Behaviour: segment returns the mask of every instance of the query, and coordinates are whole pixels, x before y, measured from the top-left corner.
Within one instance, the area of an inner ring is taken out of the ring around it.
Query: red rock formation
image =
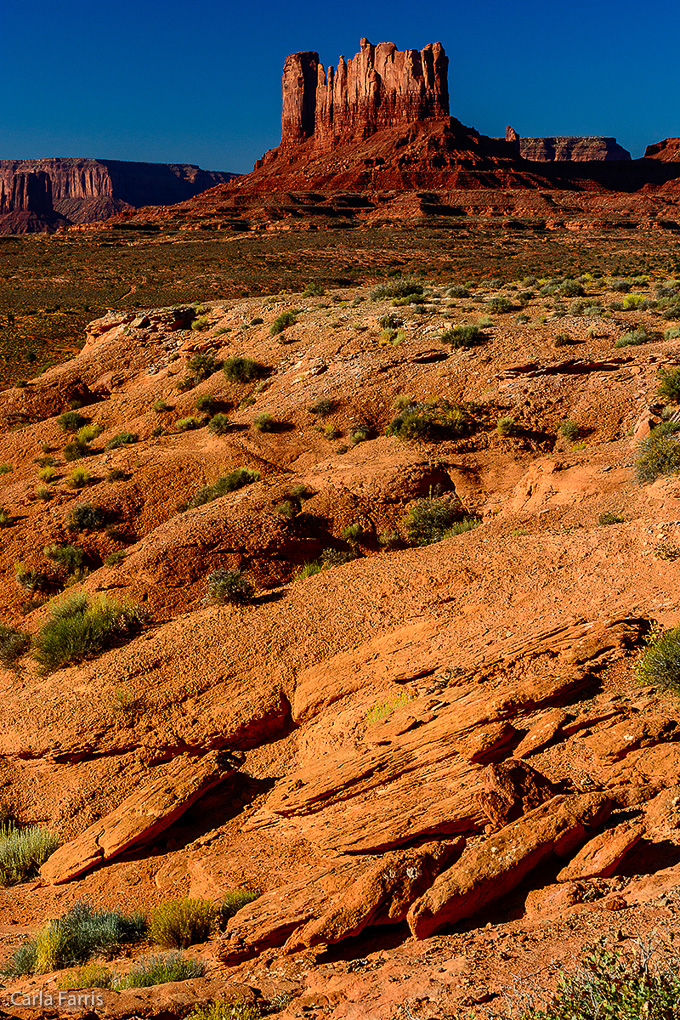
[[[284,62],[281,149],[291,148],[312,137],[316,149],[331,149],[337,140],[364,139],[383,128],[405,126],[419,121],[448,116],[449,104],[447,74],[448,60],[440,43],[429,44],[422,50],[398,51],[394,43],[386,42],[375,46],[363,37],[359,54],[347,61],[341,56],[337,69],[330,67],[326,72],[316,52],[308,51],[292,54]]]
[[[631,154],[616,142],[616,138],[603,136],[567,136],[565,137],[551,137],[523,138],[519,141],[521,155],[525,159],[541,162],[566,161],[631,161]]]
[[[668,138],[658,142],[647,146],[644,155],[644,159],[654,159],[666,162],[673,162],[680,161],[680,138]]]
[[[42,171],[29,172],[18,172],[8,179],[0,179],[0,213],[21,212],[51,213],[53,210],[51,181],[49,175]]]

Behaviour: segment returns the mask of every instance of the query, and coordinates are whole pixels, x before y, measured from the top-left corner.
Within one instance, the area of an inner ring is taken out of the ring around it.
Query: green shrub
[[[287,328],[296,324],[298,320],[297,318],[298,314],[297,310],[293,309],[282,312],[271,325],[269,332],[272,337],[281,333]]]
[[[45,556],[53,562],[57,564],[69,575],[77,575],[82,574],[85,566],[85,553],[83,549],[72,544],[53,544],[45,547],[43,551]]]
[[[168,404],[163,398],[156,400],[152,406],[152,409],[156,412],[161,413],[172,409],[171,405]]]
[[[469,290],[465,286],[458,284],[454,284],[446,292],[449,298],[457,299],[468,298],[470,294]]]
[[[349,430],[349,437],[350,443],[354,446],[369,439],[371,432],[371,426],[366,423],[358,423],[351,426]]]
[[[368,709],[365,716],[367,725],[372,725],[383,720],[392,714],[397,708],[402,707],[409,703],[413,698],[413,694],[408,691],[403,690]]]
[[[557,429],[560,435],[570,441],[572,441],[576,439],[580,432],[580,426],[571,420],[566,419],[559,422]]]
[[[680,692],[680,627],[675,627],[655,636],[641,654],[636,665],[636,676],[642,683],[657,685]]]
[[[200,977],[205,973],[205,965],[200,961],[186,958],[181,953],[173,952],[143,958],[135,962],[130,971],[116,982],[116,989],[148,987],[165,983],[187,980]]]
[[[491,297],[487,302],[487,306],[490,312],[494,313],[507,313],[513,310],[512,302],[506,297],[502,296]]]
[[[7,886],[20,883],[36,876],[40,867],[60,845],[59,836],[43,826],[34,825],[21,830],[11,825],[0,825],[0,885]]]
[[[298,571],[295,576],[296,580],[307,578],[328,569],[353,561],[356,557],[356,553],[352,551],[344,551],[331,548],[326,548],[322,552],[318,560],[306,562]]]
[[[218,923],[221,930],[225,928],[228,920],[237,914],[241,909],[261,896],[261,891],[257,890],[237,889],[226,893],[222,902],[217,908]]]
[[[64,916],[50,921],[26,944],[16,950],[3,972],[7,976],[16,977],[27,974],[40,974],[86,962],[92,956],[110,952],[122,944],[136,941],[143,935],[146,927],[144,919],[139,915],[128,916],[116,909],[92,909],[87,902],[77,901]]]
[[[56,469],[52,466],[46,466],[39,469],[38,476],[41,481],[49,483],[53,481],[57,475]]]
[[[76,433],[80,428],[88,423],[88,419],[76,411],[68,411],[61,414],[57,419],[57,421],[63,432]]]
[[[649,484],[660,476],[674,474],[680,471],[680,423],[667,422],[656,426],[648,437],[642,440],[638,448],[638,455],[636,461],[636,474],[639,484]]]
[[[212,416],[217,410],[220,405],[220,401],[215,397],[209,394],[205,394],[197,396],[195,403],[196,410],[207,415]]]
[[[69,462],[88,456],[92,452],[87,443],[76,437],[66,444],[63,451],[65,460]]]
[[[516,420],[511,416],[500,416],[497,420],[496,429],[499,436],[505,437],[514,435],[517,430]]]
[[[467,348],[478,345],[484,341],[485,337],[484,331],[476,324],[459,324],[446,331],[440,338],[441,341],[449,345],[453,348]]]
[[[680,338],[680,327],[672,327],[664,331],[663,335],[663,339],[667,341],[676,339]]]
[[[660,380],[657,392],[660,397],[672,403],[680,403],[680,368],[668,371],[664,369],[659,369],[658,375]]]
[[[55,493],[46,486],[39,486],[36,490],[36,498],[46,502],[52,499]]]
[[[253,317],[250,321],[249,325],[253,326],[260,325],[264,322],[263,318],[259,317]]]
[[[105,566],[115,566],[121,562],[125,558],[127,554],[125,550],[117,550],[105,557],[104,562]]]
[[[402,440],[430,440],[463,437],[474,430],[474,420],[467,406],[450,404],[447,400],[434,404],[418,402],[409,404],[403,408],[386,429],[386,435],[395,436]]]
[[[97,654],[110,647],[128,640],[141,629],[140,611],[134,605],[127,605],[102,596],[91,604],[87,603],[83,595],[79,594],[66,599],[54,606],[48,620],[42,627],[34,641],[35,657],[45,672],[50,672]]]
[[[12,466],[6,463],[2,463],[0,466],[0,475],[4,474],[11,473],[13,470]]]
[[[139,436],[135,433],[124,431],[111,438],[105,445],[105,450],[108,451],[127,445],[137,443]]]
[[[303,564],[295,574],[295,580],[301,580],[313,576],[321,572],[324,568],[320,561],[308,561]]]
[[[461,517],[461,508],[459,504],[436,498],[429,497],[416,500],[402,520],[402,525],[407,538],[410,544],[418,546],[425,546],[443,540],[452,527]]]
[[[614,346],[617,348],[640,345],[650,342],[652,338],[647,332],[645,328],[641,328],[627,332],[617,339]]]
[[[195,331],[202,331],[208,328],[209,323],[207,317],[203,316],[199,316],[194,319],[191,324],[191,329]]]
[[[403,542],[401,534],[395,530],[385,530],[378,534],[377,539],[380,546],[387,550],[395,549],[399,547]]]
[[[189,508],[194,508],[203,505],[231,492],[258,481],[260,477],[260,472],[244,467],[240,467],[217,479],[215,483],[200,487],[189,504]]]
[[[11,668],[25,653],[30,647],[31,639],[29,634],[18,630],[1,622],[0,623],[0,663],[7,668]]]
[[[104,429],[99,424],[87,424],[78,429],[76,435],[76,439],[84,443],[89,443],[98,437]]]
[[[639,308],[646,301],[644,295],[631,293],[626,295],[623,301],[623,310],[631,310]]]
[[[4,528],[11,527],[15,523],[15,519],[12,513],[4,506],[0,506],[0,528]]]
[[[174,425],[175,431],[179,433],[199,428],[202,426],[202,421],[198,418],[194,416],[190,416],[177,420]]]
[[[253,425],[256,430],[260,432],[274,432],[278,424],[271,414],[267,412],[262,412],[254,418]]]
[[[47,573],[36,568],[26,569],[23,563],[17,563],[15,577],[18,584],[27,590],[33,592],[48,592],[53,586],[53,580]]]
[[[355,522],[347,526],[342,530],[341,535],[342,539],[352,545],[359,543],[364,536],[365,538],[365,530],[360,523]]]
[[[213,903],[204,899],[176,898],[162,902],[150,915],[148,928],[150,940],[162,946],[184,948],[192,944],[206,941],[213,929],[216,917],[216,909]]]
[[[113,468],[108,471],[107,476],[107,481],[112,482],[126,479],[127,476],[125,470],[118,468]]]
[[[424,286],[412,279],[407,277],[403,277],[379,284],[372,289],[369,296],[371,300],[379,300],[387,298],[406,298],[415,295],[422,295]]]
[[[632,285],[628,280],[624,279],[614,279],[610,285],[610,289],[616,292],[624,293],[628,293],[630,290]]]
[[[210,573],[206,579],[208,594],[220,604],[231,603],[245,603],[251,600],[255,590],[252,584],[244,573],[235,569],[224,569],[220,568]]]
[[[482,519],[477,517],[464,517],[463,520],[455,522],[445,531],[442,537],[446,539],[452,537],[474,530],[483,524]]]
[[[584,296],[584,287],[576,280],[566,279],[559,288],[559,292],[562,297],[569,297],[571,298]]]
[[[70,488],[79,489],[86,485],[91,479],[90,472],[85,468],[80,466],[73,469],[66,479],[66,485]]]
[[[335,402],[330,399],[321,399],[315,404],[310,406],[308,409],[310,413],[319,417],[326,417],[334,412],[335,408]]]
[[[208,424],[208,428],[211,433],[217,435],[222,435],[227,433],[230,427],[230,420],[226,414],[218,412],[212,416]]]
[[[223,367],[223,373],[228,380],[242,383],[256,380],[261,378],[265,375],[267,371],[266,367],[254,360],[246,358],[242,356],[235,356],[226,360]]]
[[[232,999],[215,1000],[206,1005],[198,1006],[187,1016],[186,1020],[261,1020],[262,1014],[259,1006],[255,1003],[248,1002],[240,996]]]
[[[72,532],[81,531],[93,531],[101,528],[105,520],[105,512],[100,508],[90,504],[84,503],[75,506],[69,513],[66,524],[67,530]]]
[[[113,974],[107,967],[97,963],[88,963],[64,974],[57,980],[57,988],[65,990],[90,989],[94,988],[109,989],[113,987]]]
[[[323,296],[325,293],[323,286],[315,282],[309,282],[306,286],[303,292],[303,297],[319,296]]]
[[[597,517],[598,525],[607,526],[622,523],[624,522],[624,518],[616,514],[609,512],[603,512]]]
[[[291,519],[298,513],[299,508],[297,504],[290,500],[284,500],[273,507],[274,512],[286,518]]]

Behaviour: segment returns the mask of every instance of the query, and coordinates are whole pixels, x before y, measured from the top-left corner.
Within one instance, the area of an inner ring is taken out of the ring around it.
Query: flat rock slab
[[[176,759],[167,767],[158,767],[159,775],[123,801],[115,810],[98,821],[73,840],[58,849],[40,868],[41,879],[50,884],[60,884],[71,880],[86,871],[127,851],[133,847],[150,842],[177,820],[188,808],[207,792],[236,770],[240,761],[226,752],[214,751],[202,757],[184,755]]]
[[[614,874],[617,867],[629,850],[640,841],[645,831],[645,824],[624,823],[597,835],[582,847],[573,859],[556,876],[558,882],[566,882],[597,877],[608,877]]]
[[[550,855],[567,856],[588,839],[589,831],[605,822],[611,809],[611,801],[601,792],[581,795],[562,795],[555,797],[504,828],[482,843],[464,852],[459,861],[436,879],[433,885],[409,910],[408,921],[415,938],[426,938],[445,927],[478,914],[487,906],[510,892],[538,865]]]

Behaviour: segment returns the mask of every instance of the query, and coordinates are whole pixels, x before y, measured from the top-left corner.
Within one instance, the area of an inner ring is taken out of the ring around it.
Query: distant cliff
[[[616,142],[616,138],[603,136],[554,136],[556,137],[519,138],[520,155],[525,159],[542,162],[567,161],[631,161],[631,154]]]
[[[0,160],[0,233],[19,233],[53,229],[57,226],[105,219],[118,212],[143,206],[172,204],[192,197],[218,184],[226,183],[237,175],[225,172],[205,171],[194,165],[141,163],[110,160],[52,157],[32,160]]]

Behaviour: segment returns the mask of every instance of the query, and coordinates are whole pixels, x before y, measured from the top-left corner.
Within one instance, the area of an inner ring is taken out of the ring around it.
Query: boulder
[[[241,761],[225,751],[214,751],[202,757],[182,756],[173,760],[169,767],[158,767],[158,776],[123,801],[115,810],[98,821],[73,840],[60,847],[40,868],[41,879],[50,884],[66,883],[86,871],[135,847],[150,842],[171,825],[196,801],[236,770]]]
[[[516,887],[526,876],[550,855],[567,856],[585,841],[591,831],[605,821],[611,809],[611,802],[603,793],[557,796],[505,827],[483,842],[466,850],[455,865],[442,873],[427,892],[409,909],[408,922],[413,935],[419,939],[426,938],[445,927],[469,917],[475,916]]]
[[[597,877],[608,877],[614,874],[618,866],[630,849],[638,843],[646,831],[644,824],[623,823],[618,826],[600,833],[582,847],[576,855],[557,875],[557,882],[567,882]]]
[[[556,791],[551,782],[528,764],[518,760],[509,759],[502,763],[488,765],[483,776],[484,788],[476,794],[476,801],[488,818],[493,829],[499,829],[552,798]]]

